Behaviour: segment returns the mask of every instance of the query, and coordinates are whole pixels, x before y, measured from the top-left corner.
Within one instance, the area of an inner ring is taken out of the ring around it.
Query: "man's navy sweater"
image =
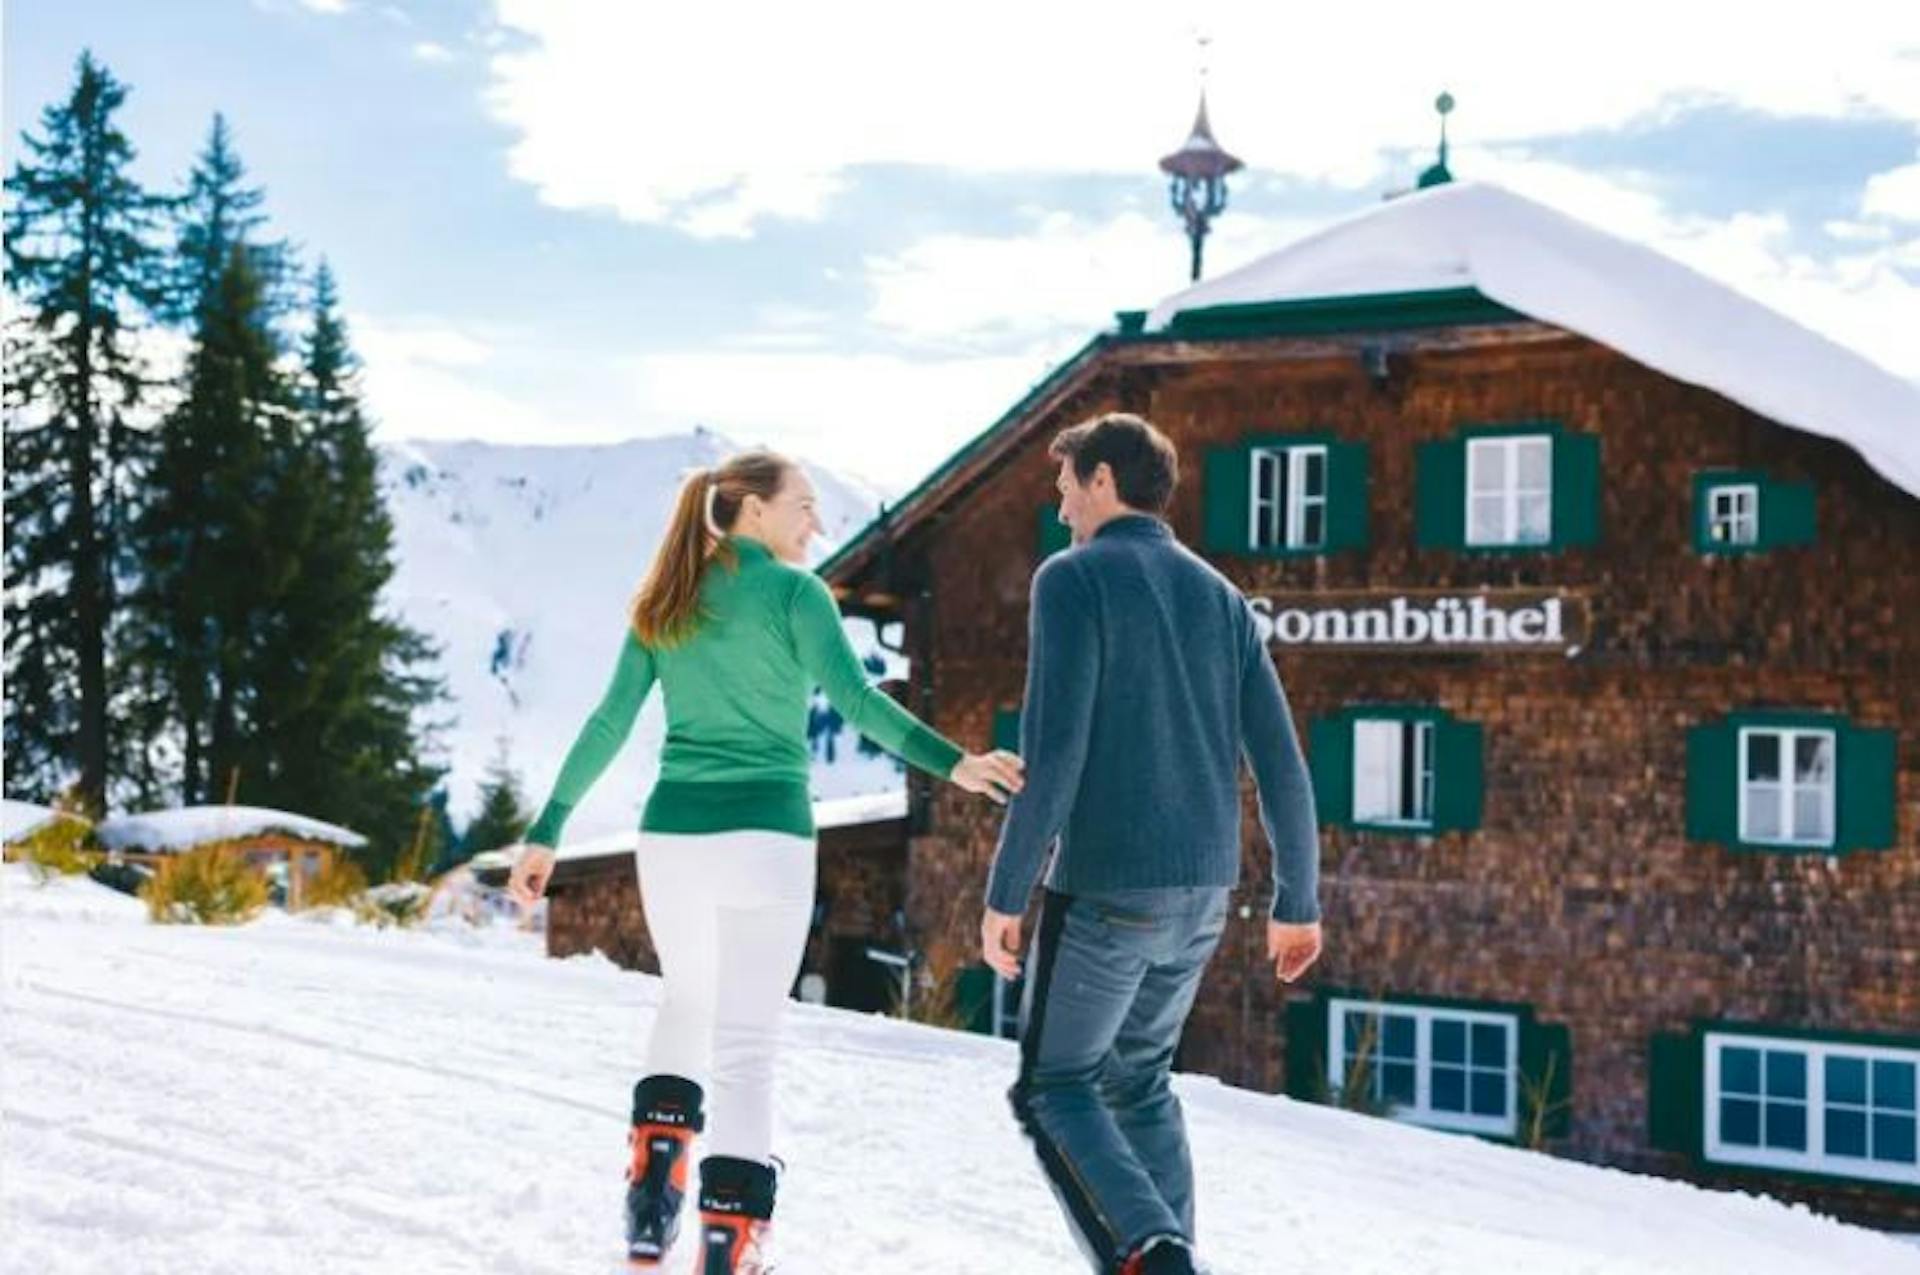
[[[1032,587],[1029,662],[1020,733],[1027,785],[1009,804],[991,871],[986,902],[995,912],[1022,914],[1056,837],[1060,840],[1047,883],[1055,891],[1236,885],[1241,869],[1240,761],[1244,752],[1257,784],[1261,819],[1274,854],[1275,895],[1270,916],[1289,923],[1318,920],[1318,838],[1311,784],[1279,678],[1244,597],[1223,575],[1179,543],[1165,523],[1145,514],[1126,514],[1106,522],[1088,542],[1053,556],[1036,571]]]

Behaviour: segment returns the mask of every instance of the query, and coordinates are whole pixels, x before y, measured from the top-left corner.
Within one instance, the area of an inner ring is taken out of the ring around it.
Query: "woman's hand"
[[[954,768],[949,777],[951,781],[966,791],[985,795],[1001,805],[1024,787],[1024,762],[1015,754],[1002,750],[995,750],[984,754],[967,754]]]
[[[524,907],[531,908],[543,896],[552,873],[555,859],[553,851],[545,847],[527,844],[507,848],[515,856],[508,883],[509,895]]]

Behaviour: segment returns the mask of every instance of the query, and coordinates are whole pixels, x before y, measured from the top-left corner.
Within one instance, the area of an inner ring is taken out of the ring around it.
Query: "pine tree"
[[[311,318],[296,395],[297,427],[289,441],[276,440],[275,478],[266,496],[270,595],[251,663],[258,790],[277,804],[312,812],[365,832],[376,844],[368,867],[381,876],[414,838],[415,816],[445,772],[424,759],[434,746],[434,724],[419,719],[443,698],[443,685],[426,670],[437,653],[426,638],[384,611],[381,594],[394,573],[392,521],[378,484],[378,458],[358,391],[357,368],[330,271],[323,262],[315,278]]]
[[[187,803],[225,800],[245,772],[250,659],[263,637],[272,598],[284,589],[285,556],[271,552],[285,533],[273,520],[277,458],[290,447],[294,389],[277,366],[280,351],[251,254],[234,244],[216,290],[201,309],[178,405],[163,423],[139,538],[144,571],[138,598],[143,661],[158,672],[170,718],[180,733],[182,753],[181,797]]]
[[[519,843],[533,816],[524,806],[518,775],[511,768],[506,742],[501,740],[495,757],[489,764],[480,788],[480,809],[468,826],[462,839],[466,856]]]
[[[263,240],[259,235],[268,220],[261,210],[266,195],[261,188],[244,185],[246,169],[235,149],[224,115],[215,113],[203,148],[176,204],[176,230],[167,297],[167,309],[176,323],[192,328],[217,290],[236,245],[248,254],[250,265],[263,290],[266,308],[277,318],[289,308],[284,293],[294,270],[291,249],[282,241]]]
[[[151,396],[137,344],[144,318],[162,302],[160,256],[152,241],[162,203],[128,175],[135,151],[114,120],[128,90],[84,52],[69,99],[42,112],[40,136],[22,136],[27,156],[6,180],[5,255],[10,284],[5,405],[5,591],[8,608],[4,737],[11,788],[48,796],[77,771],[77,791],[88,806],[101,807],[117,758],[140,739],[115,721],[106,670],[134,497],[133,475],[145,446],[140,417]]]

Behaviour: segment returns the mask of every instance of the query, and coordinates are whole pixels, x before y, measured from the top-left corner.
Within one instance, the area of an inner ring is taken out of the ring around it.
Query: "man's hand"
[[[984,754],[968,754],[956,764],[949,776],[949,780],[966,791],[987,796],[998,804],[1004,804],[1024,787],[1024,763],[1016,754],[1002,750],[994,750]]]
[[[1019,978],[1021,972],[1020,953],[1022,916],[999,913],[989,908],[984,913],[981,928],[983,958],[986,964],[1009,981]]]
[[[1322,931],[1320,923],[1292,924],[1269,920],[1266,952],[1274,965],[1277,978],[1283,983],[1292,983],[1312,965],[1322,951]]]
[[[532,908],[544,894],[553,870],[555,855],[550,849],[536,845],[525,844],[507,848],[515,856],[509,879],[508,888],[510,896],[524,908]]]

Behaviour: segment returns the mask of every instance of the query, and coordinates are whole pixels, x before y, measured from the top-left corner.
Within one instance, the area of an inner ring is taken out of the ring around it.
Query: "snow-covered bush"
[[[158,922],[196,924],[235,924],[251,920],[269,901],[269,885],[264,875],[238,850],[227,843],[213,843],[162,859],[154,876],[140,892],[152,919]]]
[[[367,889],[357,896],[351,903],[355,917],[363,923],[381,927],[394,926],[405,928],[416,924],[427,915],[432,893],[430,887],[414,881],[396,881]]]

